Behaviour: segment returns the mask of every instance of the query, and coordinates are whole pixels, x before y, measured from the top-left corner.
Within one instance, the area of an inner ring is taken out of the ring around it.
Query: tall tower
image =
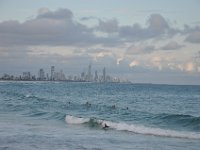
[[[95,74],[94,81],[97,82],[98,80],[98,73],[96,69]]]
[[[50,80],[54,80],[55,67],[53,66],[51,66],[51,75]]]
[[[103,82],[106,82],[106,68],[104,66],[103,71]]]
[[[43,69],[40,69],[38,73],[38,79],[41,80],[45,80],[45,73]]]
[[[92,81],[91,66],[91,64],[89,64],[88,69],[87,79],[88,81]]]

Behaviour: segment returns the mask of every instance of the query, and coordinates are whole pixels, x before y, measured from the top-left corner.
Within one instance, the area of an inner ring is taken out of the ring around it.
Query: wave
[[[106,127],[107,128],[113,129],[121,131],[127,131],[132,132],[138,134],[150,135],[166,137],[179,138],[196,139],[200,139],[200,135],[199,133],[191,132],[177,131],[166,129],[156,128],[148,127],[141,125],[130,124],[124,123],[119,123],[110,121],[102,120],[94,118],[85,118],[77,117],[69,115],[66,115],[65,118],[65,122],[68,124],[87,124],[90,126],[98,126],[104,128]]]
[[[169,119],[173,120],[171,119],[178,120],[192,120],[190,121],[195,120],[199,121],[200,124],[200,117],[196,117],[191,115],[175,114],[162,114],[158,116],[162,119]]]
[[[153,118],[155,119],[159,119],[163,121],[161,122],[166,122],[168,124],[176,124],[178,126],[182,126],[192,128],[196,130],[200,130],[200,117],[196,116],[189,115],[179,114],[160,114],[155,117]]]

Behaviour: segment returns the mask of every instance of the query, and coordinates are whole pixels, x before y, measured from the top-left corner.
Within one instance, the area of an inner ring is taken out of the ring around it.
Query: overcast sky
[[[47,73],[50,72],[50,66],[53,64],[58,72],[61,68],[68,75],[77,75],[86,70],[88,66],[91,62],[93,71],[98,70],[100,75],[105,65],[108,74],[128,79],[135,83],[154,83],[177,84],[200,84],[200,6],[200,0],[0,0],[0,76],[4,73],[16,74],[20,74],[25,71],[29,71],[33,74],[36,74],[40,68],[44,68]]]

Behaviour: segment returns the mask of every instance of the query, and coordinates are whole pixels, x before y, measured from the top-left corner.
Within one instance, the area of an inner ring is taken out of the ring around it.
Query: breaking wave
[[[120,131],[127,131],[139,134],[150,135],[167,137],[178,138],[196,139],[200,139],[200,134],[198,133],[190,132],[178,131],[166,129],[156,128],[148,127],[141,125],[130,124],[124,123],[119,123],[110,121],[102,120],[94,118],[85,118],[77,117],[69,115],[66,115],[65,118],[65,122],[68,124],[86,124],[93,127],[96,126],[98,126],[104,128],[108,128]]]

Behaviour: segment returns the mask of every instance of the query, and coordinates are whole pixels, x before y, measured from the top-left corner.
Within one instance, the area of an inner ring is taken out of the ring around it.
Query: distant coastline
[[[102,70],[102,74],[99,75],[98,71],[96,69],[93,75],[92,70],[92,65],[90,64],[89,63],[87,71],[79,73],[81,74],[79,75],[70,75],[66,77],[66,76],[63,71],[64,70],[56,71],[56,70],[55,66],[51,66],[49,71],[50,71],[49,73],[45,73],[44,69],[42,68],[40,68],[38,72],[38,76],[31,74],[31,72],[27,71],[22,73],[22,75],[16,76],[5,73],[4,74],[1,78],[0,76],[0,80],[11,81],[55,81],[74,82],[86,82],[105,83],[130,83],[130,81],[126,79],[121,79],[117,77],[113,77],[107,74],[105,66]]]

